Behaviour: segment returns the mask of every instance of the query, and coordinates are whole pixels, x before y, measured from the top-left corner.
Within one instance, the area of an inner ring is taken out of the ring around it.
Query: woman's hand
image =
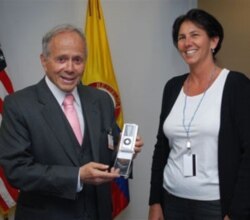
[[[150,206],[149,211],[148,220],[164,220],[163,212],[160,204],[154,204]]]

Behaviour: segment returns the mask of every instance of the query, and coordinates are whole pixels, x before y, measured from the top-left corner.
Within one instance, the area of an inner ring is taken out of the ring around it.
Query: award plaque
[[[138,125],[135,124],[125,123],[123,127],[122,133],[121,135],[119,147],[116,159],[114,165],[115,168],[119,168],[120,170],[120,175],[125,177],[126,179],[129,176],[131,167],[131,163],[133,159],[134,149],[135,144],[138,131]]]

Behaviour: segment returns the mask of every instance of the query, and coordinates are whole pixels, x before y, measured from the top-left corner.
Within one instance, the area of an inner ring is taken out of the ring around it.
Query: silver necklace
[[[189,87],[188,82],[187,83],[187,89],[185,95],[183,111],[183,118],[182,122],[184,130],[185,130],[187,139],[186,146],[188,150],[191,150],[190,130],[191,126],[192,123],[201,104],[204,98],[212,80],[215,73],[216,67],[214,67],[213,71],[211,73],[209,81],[207,87],[203,93],[203,94],[200,99],[191,118],[189,122],[190,123],[185,124],[186,118],[186,113],[187,99],[187,95]]]

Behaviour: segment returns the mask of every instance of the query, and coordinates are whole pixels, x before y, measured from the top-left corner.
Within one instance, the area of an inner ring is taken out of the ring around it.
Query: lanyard
[[[187,83],[187,90],[185,94],[184,104],[183,111],[183,119],[182,121],[183,127],[186,133],[187,142],[186,143],[186,148],[189,150],[191,150],[191,148],[190,131],[191,125],[200,107],[208,89],[213,77],[215,73],[216,67],[214,67],[213,71],[211,73],[207,88],[206,88],[199,101],[192,116],[190,120],[187,124],[185,124],[186,118],[186,113],[187,99],[187,95],[189,87],[188,82]]]
[[[194,112],[189,122],[190,123],[185,124],[186,118],[186,113],[187,99],[187,95],[185,94],[184,104],[183,111],[183,122],[182,120],[184,131],[185,129],[187,140],[186,145],[187,149],[191,150],[190,132],[191,125],[201,104],[205,96],[207,89],[206,89],[198,103]]]

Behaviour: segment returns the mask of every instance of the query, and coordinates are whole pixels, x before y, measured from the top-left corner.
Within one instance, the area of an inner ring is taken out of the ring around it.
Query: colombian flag
[[[108,40],[107,38],[104,19],[102,10],[101,5],[99,0],[88,0],[88,5],[86,17],[85,36],[86,36],[88,51],[88,57],[82,81],[84,84],[93,86],[106,91],[112,98],[115,108],[115,114],[117,123],[121,129],[123,125],[123,115],[121,107],[121,103],[119,91],[112,63]],[[113,213],[112,214],[114,218],[128,205],[129,201],[128,180],[121,177],[112,182]]]

